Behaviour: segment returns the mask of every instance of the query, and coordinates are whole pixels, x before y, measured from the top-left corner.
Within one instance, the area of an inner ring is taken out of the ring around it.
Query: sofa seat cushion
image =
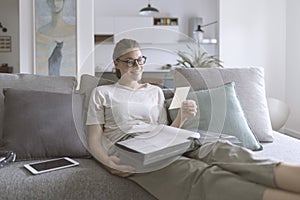
[[[282,161],[293,164],[300,165],[300,139],[297,139],[288,135],[275,131],[273,131],[274,142],[270,143],[261,143],[263,146],[263,151],[254,152],[257,156],[266,158],[270,158],[278,161]]]
[[[61,76],[57,77],[53,76],[45,76],[29,74],[10,74],[0,73],[0,141],[2,137],[3,122],[4,106],[4,96],[2,91],[4,87],[5,88],[25,89],[30,90],[45,91],[63,93],[72,93],[77,83],[75,77],[67,77]]]
[[[0,169],[0,199],[12,199],[16,200],[20,199],[41,199],[45,200],[56,199],[64,199],[81,200],[112,199],[125,200],[129,199],[134,200],[154,200],[155,198],[135,183],[127,179],[112,175],[104,169],[93,159],[74,159],[80,163],[79,166],[64,169],[50,172],[38,175],[33,175],[22,166],[31,162],[27,161],[17,162]]]

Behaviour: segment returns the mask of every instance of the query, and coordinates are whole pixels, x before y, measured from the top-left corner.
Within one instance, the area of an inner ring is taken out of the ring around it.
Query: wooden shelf
[[[12,73],[13,71],[13,67],[7,66],[0,66],[0,73]]]
[[[153,25],[160,26],[158,25],[169,26],[178,26],[178,18],[154,18],[153,21],[154,19]]]
[[[114,41],[114,35],[110,34],[104,35],[106,34],[100,34],[98,35],[94,35],[94,42],[95,44],[104,43],[113,43]]]

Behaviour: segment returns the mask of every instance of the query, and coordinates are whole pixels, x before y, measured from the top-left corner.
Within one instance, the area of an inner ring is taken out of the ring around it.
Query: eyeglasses
[[[127,65],[130,69],[132,67],[137,63],[139,65],[144,65],[146,63],[146,59],[148,59],[144,56],[141,57],[137,59],[132,59],[122,60],[118,58],[119,59],[115,59],[119,62],[119,61],[122,62],[127,63]]]

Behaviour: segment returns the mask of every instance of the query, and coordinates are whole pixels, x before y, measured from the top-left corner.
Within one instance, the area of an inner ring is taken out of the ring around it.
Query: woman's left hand
[[[195,116],[197,112],[197,106],[195,101],[193,100],[186,100],[182,102],[181,109],[180,108],[181,121],[182,123],[189,119],[190,118]]]

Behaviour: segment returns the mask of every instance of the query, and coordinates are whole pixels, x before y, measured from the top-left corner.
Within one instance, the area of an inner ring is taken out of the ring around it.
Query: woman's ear
[[[116,69],[117,67],[118,69],[118,66],[119,62],[115,60],[113,61]]]

